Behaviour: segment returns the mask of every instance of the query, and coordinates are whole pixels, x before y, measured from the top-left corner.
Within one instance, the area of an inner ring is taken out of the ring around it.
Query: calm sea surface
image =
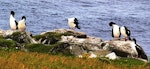
[[[149,46],[150,40],[150,0],[1,0],[0,3],[0,29],[4,29],[5,30],[10,29],[9,24],[9,19],[10,11],[12,11],[12,10],[16,12],[15,18],[19,21],[24,14],[27,18],[27,31],[29,31],[33,33],[34,34],[38,34],[45,31],[54,30],[52,29],[67,28],[68,30],[67,19],[67,18],[72,17],[77,17],[80,23],[81,29],[76,31],[81,31],[85,32],[89,35],[97,37],[103,38],[103,40],[108,40],[112,39],[111,34],[111,27],[107,24],[111,21],[115,22],[119,25],[122,26],[124,25],[128,27],[131,31],[131,36],[132,38],[136,38],[138,43],[142,46],[148,56],[150,56],[150,44]]]

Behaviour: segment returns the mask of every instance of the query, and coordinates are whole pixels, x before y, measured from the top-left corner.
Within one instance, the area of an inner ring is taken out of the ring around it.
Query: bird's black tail
[[[80,26],[76,25],[76,28],[80,29]]]

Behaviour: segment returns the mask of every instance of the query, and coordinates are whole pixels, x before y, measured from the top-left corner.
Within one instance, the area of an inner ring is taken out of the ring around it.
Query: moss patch
[[[0,35],[0,39],[5,39],[5,37],[1,36]]]
[[[42,44],[43,41],[45,41],[44,45],[45,44],[54,44],[58,42],[61,38],[61,34],[59,34],[52,32],[48,32],[43,35],[37,35],[32,37],[36,39],[35,40],[39,41],[40,39]]]
[[[55,47],[63,45],[65,43],[59,43],[61,42],[51,45],[37,44],[28,44],[24,47],[27,48],[29,52],[33,52],[44,53],[51,53],[51,51],[50,50]]]
[[[61,35],[67,36],[71,36],[71,35],[78,38],[86,38],[88,36],[86,34],[76,33],[75,33],[72,31],[68,31],[64,33]]]
[[[0,39],[0,47],[3,48],[14,48],[18,45],[17,44],[16,42],[12,40]]]
[[[7,38],[9,38],[19,43],[29,43],[31,42],[25,39],[27,39],[26,34],[25,32],[14,32],[13,34],[6,37]]]
[[[46,46],[43,44],[28,44],[24,47],[27,48],[29,52],[33,52],[44,53],[48,53],[51,47],[50,46]]]
[[[86,35],[81,34],[77,34],[77,32],[75,35],[75,33],[71,31],[68,31],[64,33],[48,32],[42,35],[36,35],[32,37],[35,38],[36,41],[41,41],[41,43],[48,44],[54,44],[58,42],[60,39],[61,41],[61,36],[72,36],[80,38],[86,38]]]

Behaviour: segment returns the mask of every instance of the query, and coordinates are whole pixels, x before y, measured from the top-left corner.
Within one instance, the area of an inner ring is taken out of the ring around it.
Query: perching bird
[[[18,24],[18,30],[21,31],[25,31],[26,29],[26,20],[25,22],[26,18],[24,15],[22,18],[23,19],[19,21]]]
[[[137,57],[140,58],[142,58],[148,60],[148,59],[143,49],[142,50],[142,46],[141,48],[136,42],[136,39],[134,38],[131,40],[133,41],[132,45],[133,47],[131,48],[136,47],[134,48],[137,53]]]
[[[120,32],[120,28],[116,23],[112,22],[111,23],[110,21],[109,26],[112,26],[112,37],[115,39],[120,39],[121,33]]]
[[[10,28],[13,30],[17,30],[18,29],[17,24],[18,26],[18,23],[14,17],[15,13],[14,11],[11,11],[10,18],[9,23],[10,21]]]
[[[81,29],[80,28],[78,25],[79,24],[77,18],[73,17],[72,18],[68,18],[68,24],[71,29],[75,30],[75,28]]]
[[[129,28],[128,30],[126,26],[122,26],[121,29],[121,34],[125,37],[125,41],[127,40],[131,40],[130,37],[130,33],[131,35]]]

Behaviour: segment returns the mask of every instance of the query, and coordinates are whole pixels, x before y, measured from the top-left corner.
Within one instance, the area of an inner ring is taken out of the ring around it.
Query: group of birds
[[[112,37],[115,39],[120,39],[120,36],[123,35],[126,42],[126,40],[131,40],[130,35],[130,30],[125,26],[123,26],[121,27],[116,24],[117,23],[111,22],[110,21],[109,26],[112,26]]]
[[[25,31],[26,29],[26,17],[24,16],[21,17],[23,18],[19,21],[16,20],[14,16],[15,14],[14,10],[13,12],[12,10],[10,13],[10,21],[9,19],[10,23],[10,28],[13,30]],[[79,24],[77,18],[73,17],[72,18],[68,18],[68,24],[71,29],[75,30],[75,28],[81,29],[80,28],[78,25]]]
[[[15,14],[14,10],[13,12],[12,10],[10,13],[10,21],[9,19],[10,23],[10,28],[13,30],[25,31],[26,29],[26,17],[24,16],[21,17],[23,18],[19,21],[16,20],[14,16]]]
[[[112,37],[115,39],[120,40],[120,36],[123,35],[125,40],[125,41],[130,40],[131,40],[130,35],[130,30],[125,26],[123,26],[121,27],[116,24],[117,23],[111,22],[110,21],[109,26],[112,26]],[[18,21],[14,18],[15,12],[13,11],[11,11],[10,18],[10,26],[12,30],[14,30],[25,31],[26,29],[26,17],[24,16],[23,15],[21,20],[17,22]],[[68,18],[68,27],[69,25],[70,29],[75,30],[75,28],[81,29],[80,28],[79,24],[78,26],[79,22],[78,24],[78,19],[74,17],[70,18]],[[138,57],[141,57],[139,55],[142,55],[142,51],[141,53],[142,49],[137,43],[136,45],[136,40],[134,37],[132,40],[133,42],[131,47],[133,48],[138,55]]]
[[[115,39],[120,39],[121,33],[125,38],[124,37],[125,41],[127,40],[131,40],[130,35],[130,30],[125,26],[119,27],[116,23],[112,22],[111,23],[110,21],[109,26],[112,26],[112,37]],[[71,29],[75,30],[75,28],[76,28],[80,29],[79,25],[77,24],[79,24],[77,18],[73,17],[72,18],[68,18],[68,24]]]
[[[112,37],[115,39],[120,40],[120,36],[123,35],[125,40],[125,41],[129,40],[132,41],[131,44],[131,48],[133,49],[134,53],[135,54],[131,56],[140,57],[142,57],[143,56],[143,58],[147,59],[148,58],[144,56],[142,55],[144,54],[143,50],[137,43],[135,38],[134,38],[131,40],[130,35],[131,34],[129,29],[125,26],[121,26],[121,27],[116,24],[117,23],[111,22],[110,21],[109,26],[112,26]]]
[[[124,36],[124,40],[127,41],[127,40],[131,41],[131,46],[131,47],[134,51],[134,55],[131,56],[138,57],[142,57],[144,53],[143,54],[143,49],[136,43],[136,39],[134,38],[131,40],[130,35],[131,34],[129,29],[125,26],[121,26],[121,27],[116,24],[117,23],[111,22],[110,21],[109,26],[112,26],[112,36],[114,39],[115,40],[120,40],[121,35]],[[73,30],[75,30],[75,28],[81,29],[80,28],[78,24],[79,24],[77,18],[73,17],[72,18],[68,18],[68,23],[69,27]],[[148,57],[143,57],[146,58]]]
[[[112,37],[115,39],[120,39],[121,34],[125,37],[125,41],[128,40],[130,40],[130,30],[125,26],[119,27],[116,23],[112,22],[111,23],[110,21],[109,26],[112,26]],[[13,11],[11,11],[10,16],[10,26],[12,30],[14,30],[25,31],[26,29],[26,17],[24,16],[21,17],[23,18],[19,21],[18,21],[14,18],[15,12]],[[74,17],[70,18],[68,18],[68,26],[73,30],[75,30],[75,28],[81,29],[80,28],[79,24],[78,26],[79,22],[78,24],[78,19]]]

